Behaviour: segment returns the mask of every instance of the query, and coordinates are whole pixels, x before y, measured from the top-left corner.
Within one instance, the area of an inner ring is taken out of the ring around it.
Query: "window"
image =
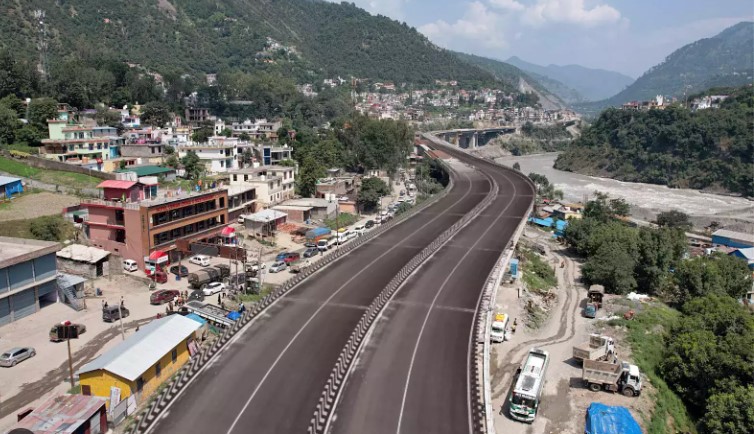
[[[141,392],[143,389],[144,385],[144,381],[142,377],[138,377],[136,381],[136,384],[137,392]]]
[[[233,181],[238,181],[238,178],[236,174],[233,174]]]
[[[156,375],[158,378],[161,374],[161,365],[160,361],[158,361],[155,366],[155,369]]]
[[[175,363],[177,361],[178,353],[177,348],[174,348],[171,353],[171,358],[173,363]]]
[[[221,197],[219,201],[220,202],[219,204],[220,208],[224,208],[225,206],[225,198],[223,197]]]

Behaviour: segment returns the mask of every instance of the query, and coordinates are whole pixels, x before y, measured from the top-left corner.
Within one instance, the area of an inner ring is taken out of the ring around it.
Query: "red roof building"
[[[12,429],[21,428],[29,430],[35,434],[64,434],[105,433],[108,429],[107,424],[106,399],[101,397],[78,395],[58,395],[50,398],[18,422]]]

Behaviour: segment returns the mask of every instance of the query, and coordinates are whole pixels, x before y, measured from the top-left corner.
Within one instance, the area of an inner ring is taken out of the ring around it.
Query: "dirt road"
[[[633,409],[640,405],[645,409],[647,397],[630,398],[608,392],[591,392],[584,388],[581,381],[581,365],[572,359],[572,346],[588,340],[588,334],[594,332],[595,320],[585,318],[580,314],[585,304],[585,290],[580,283],[580,262],[567,251],[554,243],[550,243],[551,250],[547,258],[553,264],[566,263],[563,268],[555,267],[558,279],[557,302],[550,312],[550,317],[543,326],[533,331],[520,326],[511,341],[493,346],[491,370],[496,431],[502,433],[509,432],[577,434],[582,432],[585,410],[591,402],[601,402],[611,405],[621,405]],[[507,399],[512,389],[514,375],[527,353],[533,346],[549,351],[550,357],[543,393],[543,398],[535,421],[529,426],[513,420],[508,415]],[[508,311],[514,317],[523,317],[523,307],[514,290],[501,291],[497,303],[499,310]],[[619,347],[619,355],[626,352]],[[635,411],[637,422],[641,419]]]

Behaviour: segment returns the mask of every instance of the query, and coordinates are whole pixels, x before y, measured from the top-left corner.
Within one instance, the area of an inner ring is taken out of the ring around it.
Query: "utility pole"
[[[122,339],[123,340],[125,340],[125,336],[124,331],[122,319],[123,318],[122,311],[122,303],[119,303],[118,305],[119,317],[120,328]]]
[[[262,255],[263,247],[260,247],[259,250],[257,266],[258,270],[257,271],[259,283],[259,289],[261,293],[261,291],[263,287],[264,271],[262,267]]]
[[[71,389],[75,387],[73,372],[72,356],[69,330],[66,330],[66,335],[68,355],[69,377]],[[73,327],[71,326],[66,326],[69,327]]]

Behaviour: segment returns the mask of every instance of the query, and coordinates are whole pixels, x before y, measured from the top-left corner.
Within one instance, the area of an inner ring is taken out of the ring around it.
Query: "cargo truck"
[[[590,360],[584,360],[582,371],[582,378],[587,388],[595,392],[604,389],[615,392],[619,392],[625,396],[637,396],[641,393],[642,385],[641,374],[638,367],[627,362],[613,363]]]
[[[591,334],[589,340],[573,347],[573,358],[581,363],[585,360],[611,361],[616,357],[615,343],[612,337],[605,336],[601,336],[597,334]]]
[[[195,289],[198,289],[209,283],[222,281],[222,280],[230,275],[230,267],[225,264],[221,264],[215,266],[203,268],[195,272],[189,274],[187,279],[190,286]]]

